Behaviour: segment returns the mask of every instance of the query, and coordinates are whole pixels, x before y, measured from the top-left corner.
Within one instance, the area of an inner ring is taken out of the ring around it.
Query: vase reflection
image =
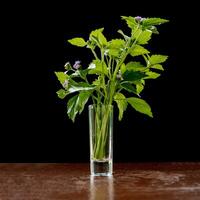
[[[114,200],[114,193],[113,180],[113,176],[103,177],[98,177],[90,176],[90,187],[89,200]]]

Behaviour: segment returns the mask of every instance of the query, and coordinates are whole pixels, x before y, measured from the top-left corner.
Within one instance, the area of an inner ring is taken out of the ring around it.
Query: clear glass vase
[[[101,105],[89,105],[89,124],[90,146],[90,167],[91,175],[96,176],[111,176],[113,171],[113,106],[111,105],[105,105],[99,104]]]

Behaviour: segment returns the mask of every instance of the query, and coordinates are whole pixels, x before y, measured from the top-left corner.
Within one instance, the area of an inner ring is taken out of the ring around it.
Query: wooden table
[[[152,200],[200,200],[200,163],[134,163],[114,164],[114,173],[113,177],[90,177],[89,172],[89,164],[44,164],[38,163],[14,164],[8,164],[0,163],[0,200],[82,200]]]

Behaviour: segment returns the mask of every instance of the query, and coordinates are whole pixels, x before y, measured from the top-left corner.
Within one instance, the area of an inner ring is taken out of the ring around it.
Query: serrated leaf
[[[99,32],[101,32],[102,33],[104,29],[105,28],[101,28],[97,29],[93,30],[95,31],[91,31],[90,35],[90,39],[92,36],[97,37],[98,37]]]
[[[115,58],[119,57],[120,53],[119,49],[109,49],[109,52],[108,52],[110,56],[117,57]]]
[[[158,64],[154,64],[156,65],[152,65],[151,68],[160,70],[164,71],[164,67],[163,69],[162,65]]]
[[[144,71],[146,67],[139,62],[134,62],[132,61],[126,64],[126,68],[127,70],[140,71]]]
[[[109,52],[108,50],[109,55],[116,57],[117,57],[121,54],[120,53],[123,49],[125,45],[125,41],[121,39],[114,39],[110,41],[108,47]]]
[[[135,85],[140,84],[146,85],[145,84],[145,80],[143,79],[139,80],[133,82]]]
[[[99,86],[100,86],[101,83],[100,78],[99,76],[95,81],[92,82],[92,85]]]
[[[148,30],[153,31],[151,32],[155,34],[159,34],[159,33],[156,27],[155,26],[152,26],[148,27]]]
[[[97,29],[91,32],[89,37],[91,41],[93,41],[97,43],[98,45],[98,43],[102,46],[103,45],[107,45],[107,40],[103,34],[102,31],[103,33],[104,28],[99,28],[101,29]]]
[[[56,92],[59,98],[62,99],[63,99],[67,96],[68,92],[66,90],[62,89],[61,89]]]
[[[146,73],[147,77],[144,78],[147,79],[155,79],[159,77],[161,75],[155,72],[149,71],[147,72]]]
[[[73,45],[77,46],[82,47],[86,46],[87,44],[83,38],[77,37],[78,38],[74,38],[67,41]]]
[[[127,103],[126,98],[122,93],[116,93],[114,97],[114,100],[117,104],[119,110],[119,114],[118,118],[120,121],[123,117],[123,114],[127,107]]]
[[[134,39],[140,38],[139,37],[142,32],[142,29],[140,28],[135,29],[137,30],[132,30],[131,33],[131,37]]]
[[[148,30],[146,30],[142,32],[139,36],[137,40],[137,44],[147,44],[150,39],[151,39],[152,31]]]
[[[135,45],[130,51],[130,55],[134,57],[135,56],[143,55],[146,54],[150,53],[148,50],[143,47],[139,45]]]
[[[153,117],[151,110],[151,108],[147,102],[142,99],[134,97],[129,97],[131,98],[127,98],[127,102],[137,111],[144,114],[148,115],[149,117]]]
[[[63,72],[55,72],[56,75],[61,84],[64,84],[65,81],[69,79],[69,76]]]
[[[123,75],[124,82],[125,81],[134,81],[139,80],[147,76],[146,74],[138,71],[136,71],[130,70],[132,71],[126,70]]]
[[[144,85],[142,84],[137,84],[136,87],[136,91],[138,95],[143,91],[144,87]]]
[[[123,48],[125,44],[125,41],[122,39],[114,39],[110,41],[109,44],[108,48]]]
[[[170,21],[165,19],[159,18],[147,18],[142,21],[142,25],[147,27],[148,26],[153,26],[158,25],[169,22]]]
[[[134,17],[130,16],[129,17],[125,16],[121,16],[122,19],[125,20],[129,28],[134,29],[137,27],[137,22],[136,22]]]
[[[103,63],[99,60],[95,60],[90,64],[88,69],[90,69],[88,72],[88,74],[103,74],[108,75],[108,70],[106,65],[104,61]]]
[[[106,47],[107,43],[107,40],[103,34],[104,33],[99,33],[98,37],[99,41],[102,46],[105,45]]]
[[[163,55],[152,55],[149,60],[150,64],[152,65],[162,63],[166,61],[168,57],[169,56]]]

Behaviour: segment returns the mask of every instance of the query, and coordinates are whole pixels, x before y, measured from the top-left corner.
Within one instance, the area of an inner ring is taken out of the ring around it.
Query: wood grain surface
[[[114,175],[111,177],[91,177],[89,174],[89,164],[75,164],[33,163],[0,163],[0,200],[82,200],[152,200],[200,200],[200,163],[182,163],[132,163],[114,164]]]

